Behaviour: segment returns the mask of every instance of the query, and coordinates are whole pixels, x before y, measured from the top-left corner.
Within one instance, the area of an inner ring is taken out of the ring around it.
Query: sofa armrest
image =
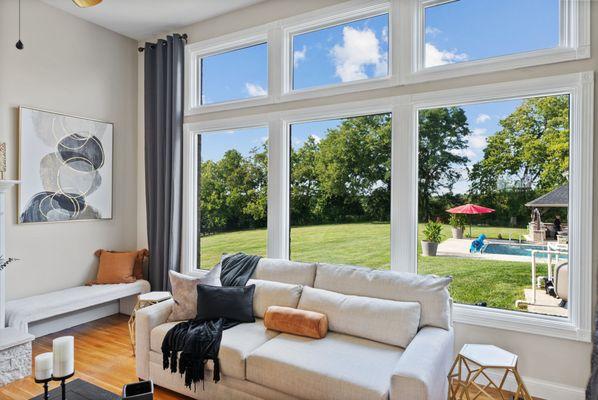
[[[139,310],[135,311],[135,345],[136,367],[137,377],[144,379],[149,379],[150,335],[151,331],[156,327],[166,322],[171,312],[174,300],[170,299]]]
[[[448,392],[448,383],[447,376],[453,363],[454,335],[453,329],[448,330],[432,327],[424,327],[417,334],[405,350],[398,362],[391,378],[390,400],[446,400]]]

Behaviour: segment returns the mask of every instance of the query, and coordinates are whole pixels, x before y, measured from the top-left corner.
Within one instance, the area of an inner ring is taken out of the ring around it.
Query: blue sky
[[[475,60],[559,46],[559,0],[460,0],[426,8],[425,16],[426,48],[426,67],[450,63]]]
[[[432,65],[460,62],[557,46],[559,41],[559,0],[460,0],[426,8],[426,62]],[[381,15],[294,36],[293,41],[294,68],[293,87],[298,89],[387,75],[388,49],[388,15]],[[205,104],[255,96],[267,93],[267,45],[262,44],[204,58],[202,66],[203,98]],[[466,152],[471,164],[480,160],[487,137],[499,130],[498,121],[514,111],[521,101],[505,101],[464,106],[472,134]],[[202,159],[218,160],[227,150],[235,148],[247,156],[250,149],[263,143],[267,136],[267,128],[254,128],[235,131],[220,132],[203,136]],[[298,148],[311,135],[321,138],[325,137],[327,129],[335,127],[340,123],[338,119],[297,124],[293,125],[291,141],[294,148]],[[467,181],[456,184],[455,191],[460,192],[467,189]]]

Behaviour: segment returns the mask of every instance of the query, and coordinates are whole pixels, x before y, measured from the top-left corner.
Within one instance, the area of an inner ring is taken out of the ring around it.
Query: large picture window
[[[569,63],[572,74],[550,76],[532,66],[589,58],[590,2],[573,0],[375,0],[366,2],[346,2],[187,46],[186,103],[186,172],[185,265],[205,269],[217,264],[222,254],[238,251],[298,261],[361,265],[372,268],[452,276],[451,293],[455,301],[454,321],[588,342],[591,334],[592,197],[593,133],[593,72],[582,72],[583,63]],[[453,78],[487,73],[489,84],[474,86]],[[514,72],[490,76],[492,72],[523,69],[536,78],[524,79]],[[435,81],[439,84],[414,87],[413,83]],[[236,129],[267,124],[267,128]]]
[[[199,268],[209,269],[219,262],[223,254],[241,252],[266,256],[267,190],[267,181],[268,159],[267,140],[268,132],[267,128],[253,128],[200,133],[197,139],[197,194],[198,198],[197,225],[197,264]]]
[[[361,265],[385,269],[390,269],[390,179],[391,157],[391,114],[379,114],[349,118],[297,123],[291,125],[290,221],[290,256],[295,260]]]
[[[569,219],[570,95],[562,94],[419,110],[418,209],[419,231],[418,272],[427,274],[450,275],[454,277],[451,292],[456,302],[467,304],[563,317],[568,317],[569,273]],[[430,241],[438,241],[437,254],[422,255],[422,247],[429,246]]]

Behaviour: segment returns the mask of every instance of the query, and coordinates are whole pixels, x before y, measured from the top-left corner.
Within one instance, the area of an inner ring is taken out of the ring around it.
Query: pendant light
[[[73,0],[73,4],[74,2],[78,7],[83,8],[92,7],[102,2],[102,0]]]
[[[21,0],[19,0],[19,5],[18,10],[19,8],[18,15],[18,20],[19,38],[15,45],[18,50],[22,50],[24,47],[24,46],[21,40]]]

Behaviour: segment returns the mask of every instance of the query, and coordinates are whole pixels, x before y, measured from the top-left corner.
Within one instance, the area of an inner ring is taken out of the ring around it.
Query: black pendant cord
[[[22,50],[24,47],[24,46],[21,40],[21,0],[19,0],[18,3],[18,27],[19,31],[18,40],[15,46],[18,50]]]

